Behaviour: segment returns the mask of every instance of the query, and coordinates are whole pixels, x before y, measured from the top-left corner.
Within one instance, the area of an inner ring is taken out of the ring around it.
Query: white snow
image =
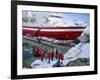
[[[80,43],[76,45],[76,46],[71,48],[68,52],[65,53],[64,58],[63,64],[65,65],[68,64],[69,61],[71,61],[75,60],[79,58],[89,58],[90,54],[89,56],[90,51],[89,53],[90,49],[90,43],[88,41],[90,33],[89,30],[89,25],[84,31],[79,38],[80,42]]]
[[[89,58],[89,54],[90,48],[89,43],[86,43],[82,44],[84,43],[80,43],[78,44],[74,47],[72,47],[66,54],[65,52],[63,64],[65,65],[69,63],[67,62],[73,61],[79,58]]]
[[[68,64],[69,61],[72,61],[78,58],[81,52],[80,46],[81,48],[82,43],[79,43],[79,44],[74,47],[72,47],[66,54],[65,52],[63,64],[65,65]]]
[[[55,58],[52,62],[51,60],[49,65],[48,60],[49,59],[44,59],[42,62],[39,58],[38,60],[35,60],[31,65],[32,68],[48,68],[53,66],[57,61]],[[35,65],[36,65],[36,66],[35,67]]]
[[[90,54],[89,56],[90,50],[90,43],[86,43],[82,45],[81,50],[80,58],[89,58]]]

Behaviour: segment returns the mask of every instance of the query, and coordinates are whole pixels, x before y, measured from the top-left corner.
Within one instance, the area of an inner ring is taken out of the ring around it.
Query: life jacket
[[[54,57],[54,52],[51,52],[51,57]]]
[[[60,61],[61,55],[58,51],[58,55],[57,56]]]
[[[61,61],[65,59],[64,58],[63,54],[60,54],[60,59]]]
[[[55,57],[59,58],[58,57],[59,53],[57,49],[56,52]]]
[[[41,59],[45,58],[44,57],[44,55],[42,51],[40,54]]]
[[[51,59],[51,53],[48,53],[48,59]]]
[[[36,50],[35,50],[37,54],[40,54],[41,50],[40,48],[36,48]]]

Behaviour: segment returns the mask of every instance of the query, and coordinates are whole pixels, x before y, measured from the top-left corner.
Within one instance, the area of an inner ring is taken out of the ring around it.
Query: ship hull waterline
[[[85,28],[86,27],[54,27],[46,28],[48,27],[44,28],[46,27],[41,28],[37,27],[29,27],[23,26],[23,35],[25,36],[30,35],[28,36],[38,37],[42,37],[53,38],[59,40],[74,40],[81,35]]]

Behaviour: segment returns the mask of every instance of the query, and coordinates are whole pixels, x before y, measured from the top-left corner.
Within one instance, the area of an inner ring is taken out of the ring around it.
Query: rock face
[[[74,61],[70,61],[66,66],[89,66],[89,58],[79,58]]]

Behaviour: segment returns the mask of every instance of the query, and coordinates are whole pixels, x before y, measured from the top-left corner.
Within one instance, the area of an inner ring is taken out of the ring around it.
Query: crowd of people
[[[61,52],[56,49],[54,52],[54,50],[50,51],[52,50],[48,51],[42,51],[38,46],[35,50],[35,52],[33,52],[34,57],[35,56],[39,56],[42,62],[44,59],[47,59],[49,64],[51,64],[49,63],[55,59],[58,61],[56,62],[63,64],[64,56]]]

